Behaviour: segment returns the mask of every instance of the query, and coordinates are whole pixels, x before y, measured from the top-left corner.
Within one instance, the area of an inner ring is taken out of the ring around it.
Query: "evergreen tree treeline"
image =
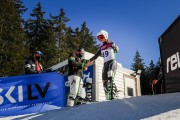
[[[152,94],[152,90],[151,86],[152,84],[152,80],[157,79],[157,76],[159,72],[160,66],[160,61],[158,61],[155,65],[154,63],[151,59],[151,61],[149,65],[149,67],[145,66],[144,60],[141,57],[139,52],[137,51],[136,50],[135,56],[133,61],[135,62],[133,64],[132,62],[131,69],[135,71],[141,70],[141,72],[142,70],[140,79],[141,89],[141,94],[144,95]]]
[[[0,9],[0,76],[5,76],[21,74],[23,72],[24,68],[24,60],[23,60],[25,56],[26,50],[23,44],[24,36],[24,31],[22,27],[23,21],[23,20],[21,16],[26,10],[27,9],[23,6],[21,1],[19,0],[1,0]]]
[[[92,33],[87,27],[86,22],[82,23],[81,27],[73,29],[71,26],[67,26],[67,24],[70,20],[68,17],[67,19],[64,9],[61,8],[58,15],[49,14],[50,18],[48,19],[43,16],[47,13],[43,9],[40,2],[35,6],[30,15],[30,19],[24,20],[22,17],[23,13],[28,9],[23,5],[22,0],[1,0],[0,9],[0,77],[7,76],[23,74],[24,72],[24,63],[25,59],[31,55],[34,51],[39,50],[43,52],[44,69],[45,69],[60,62],[66,60],[70,52],[74,52],[76,50],[80,47],[84,48],[87,51],[94,53],[98,50],[99,45],[97,45],[94,37]]]
[[[78,27],[74,29],[70,26],[67,26],[67,24],[70,20],[66,15],[64,9],[61,8],[58,15],[49,14],[49,19],[45,18],[44,16],[46,13],[41,5],[41,3],[37,3],[37,4],[32,11],[29,19],[25,20],[22,17],[23,13],[28,9],[23,5],[22,0],[1,0],[0,9],[0,77],[7,76],[23,74],[24,72],[24,62],[26,58],[32,54],[35,50],[41,50],[44,54],[43,60],[45,69],[51,66],[67,59],[69,53],[74,51],[81,47],[83,47],[87,51],[94,53],[96,52],[99,46],[96,42],[92,32],[88,28],[86,22],[82,23],[80,28]],[[136,51],[134,62],[132,65],[132,70],[142,70],[141,79],[141,88],[142,94],[151,94],[150,85],[152,80],[156,78],[160,66],[159,62],[155,64],[152,60],[148,67],[146,67],[138,51]]]

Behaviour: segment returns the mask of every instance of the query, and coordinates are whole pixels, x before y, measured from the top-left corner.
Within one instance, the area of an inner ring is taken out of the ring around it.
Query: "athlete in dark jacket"
[[[74,103],[75,99],[83,100],[85,97],[85,89],[83,87],[82,75],[83,69],[86,70],[87,68],[87,67],[83,65],[83,61],[81,60],[81,56],[82,57],[84,53],[83,52],[84,50],[83,49],[79,49],[77,52],[73,53],[70,54],[68,60],[69,72],[68,76],[68,80],[70,87],[70,93],[68,97],[67,104],[67,106],[74,106]]]

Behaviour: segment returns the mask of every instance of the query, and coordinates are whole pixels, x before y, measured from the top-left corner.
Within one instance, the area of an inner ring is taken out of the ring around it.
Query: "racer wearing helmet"
[[[82,67],[83,67],[82,58],[84,54],[84,50],[83,48],[79,48],[75,53],[72,53],[69,55],[68,62],[69,71],[68,76],[68,82],[70,86],[70,92],[68,96],[67,102],[67,106],[74,106],[75,102],[74,102],[77,98],[79,102],[76,104],[81,104],[81,101],[83,101],[85,97],[85,89],[83,88],[82,73],[84,68],[85,71],[87,68],[85,65],[83,69]]]
[[[108,38],[108,32],[104,30],[100,30],[97,34],[97,37],[100,42],[102,42],[102,44],[95,55],[89,60],[88,61],[89,64],[100,56],[102,56],[104,59],[104,64],[102,73],[102,77],[104,88],[107,97],[107,99],[110,92],[110,83],[114,76],[113,76],[115,73],[117,66],[117,64],[115,58],[115,54],[119,49],[117,45],[112,41],[111,42]],[[113,94],[114,94],[113,96],[115,96],[118,90],[117,89],[115,83],[113,83]],[[115,97],[111,98],[113,99]]]

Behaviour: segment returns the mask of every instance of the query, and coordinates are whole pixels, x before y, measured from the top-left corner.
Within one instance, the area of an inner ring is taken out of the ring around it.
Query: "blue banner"
[[[86,100],[92,101],[90,100],[92,100],[92,96],[93,84],[93,65],[91,65],[91,67],[90,65],[86,71],[84,71],[83,76],[83,81],[85,85],[86,93]]]
[[[65,107],[66,106],[65,87],[64,80],[64,76],[62,76],[56,72],[49,72],[51,73],[46,73],[29,75],[15,76],[3,78],[0,78],[0,116],[5,116],[16,115],[33,113],[38,112],[44,112],[50,110],[57,109],[61,107]]]
[[[93,65],[89,66],[87,70],[83,72],[83,82],[85,83],[89,82],[92,83],[93,81],[92,82],[93,76]]]

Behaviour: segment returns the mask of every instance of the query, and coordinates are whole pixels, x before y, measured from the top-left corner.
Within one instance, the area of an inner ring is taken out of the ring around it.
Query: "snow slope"
[[[90,104],[83,105],[72,108],[64,108],[62,109],[49,111],[44,113],[38,113],[27,115],[13,116],[9,117],[1,118],[0,119],[7,120],[11,119],[16,120],[22,119],[25,120],[31,119],[32,120],[141,120],[139,119],[148,120],[176,120],[180,119],[180,93],[170,93],[172,94],[167,94],[148,96],[135,97],[123,99],[119,99],[110,101],[94,103]]]

